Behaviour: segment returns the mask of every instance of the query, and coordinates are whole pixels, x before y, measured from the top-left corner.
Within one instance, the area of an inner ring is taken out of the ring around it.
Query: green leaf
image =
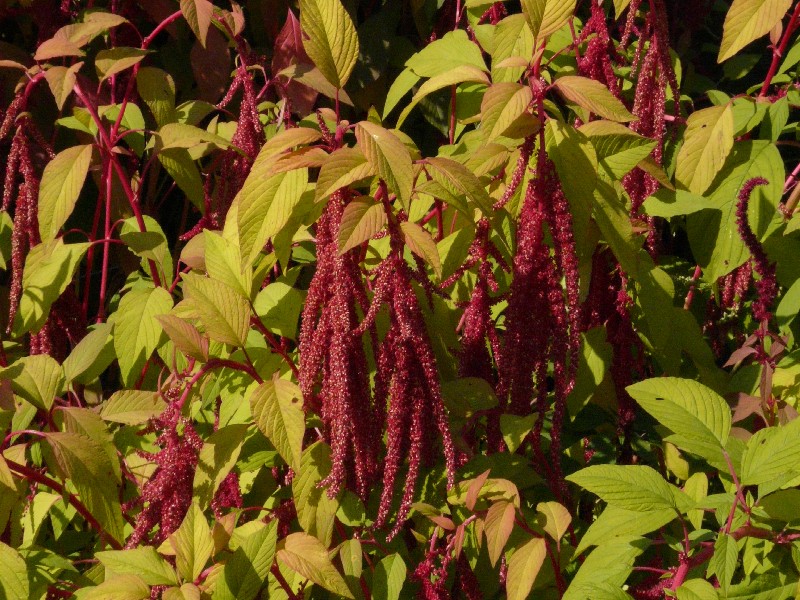
[[[684,215],[692,214],[707,208],[714,208],[715,205],[705,197],[696,195],[690,192],[682,190],[670,190],[662,188],[644,201],[644,208],[648,215],[657,217],[668,218]]]
[[[352,538],[344,541],[339,547],[339,557],[342,564],[344,574],[351,590],[356,590],[353,595],[361,593],[361,589],[359,583],[363,569],[363,552],[361,542],[356,538]]]
[[[404,96],[412,90],[415,85],[422,79],[409,68],[405,68],[398,76],[392,84],[386,95],[383,112],[384,121]]]
[[[313,62],[331,84],[339,90],[344,87],[352,72],[359,55],[359,42],[356,30],[349,15],[339,0],[300,0],[299,4],[301,28],[309,37],[303,40],[304,49]]]
[[[299,388],[294,383],[274,376],[273,379],[260,384],[252,393],[249,400],[253,417],[257,426],[272,443],[286,462],[296,471],[300,468],[301,460],[302,442],[305,430],[305,417],[302,407],[302,395]]]
[[[544,538],[531,538],[515,549],[513,554],[508,561],[508,568],[506,582],[506,596],[508,600],[523,600],[527,599],[539,572],[547,555],[546,544]]]
[[[0,370],[0,380],[7,380],[11,382],[11,387],[16,394],[39,409],[49,411],[53,404],[54,399],[63,392],[65,380],[61,366],[57,361],[47,354],[41,354],[22,357],[9,366]]]
[[[315,191],[315,201],[319,202],[325,199],[340,188],[345,187],[376,173],[371,164],[360,150],[356,148],[345,147],[334,152],[323,165],[319,174]]]
[[[584,534],[575,551],[575,555],[579,555],[587,548],[607,543],[613,538],[629,536],[642,536],[657,530],[677,518],[674,512],[660,509],[645,512],[623,509],[609,504]]]
[[[299,317],[302,311],[306,295],[305,291],[299,290],[277,280],[263,288],[257,296],[253,304],[253,308],[264,326],[272,332],[290,339],[297,339]]]
[[[122,297],[118,309],[109,320],[114,323],[114,345],[120,368],[122,379],[126,386],[133,386],[140,373],[142,368],[153,352],[166,338],[155,316],[168,313],[173,308],[173,299],[165,288],[139,287],[131,290]]]
[[[623,270],[634,278],[639,277],[640,268],[639,264],[640,258],[639,249],[642,243],[642,236],[634,234],[626,207],[621,199],[619,190],[603,180],[597,180],[597,185],[593,195],[595,200],[592,214],[602,234],[604,240],[610,247]]]
[[[742,485],[746,486],[763,484],[787,473],[796,473],[800,471],[800,419],[795,419],[782,426],[766,428],[758,431],[749,439],[744,453],[742,457],[740,478]]]
[[[717,590],[712,585],[703,579],[691,579],[683,583],[676,591],[677,600],[718,600]]]
[[[566,508],[557,502],[551,501],[537,504],[537,512],[544,517],[545,521],[542,527],[556,542],[559,542],[568,529],[573,517]]]
[[[496,83],[503,82],[517,82],[525,70],[525,66],[503,66],[506,61],[520,59],[527,62],[532,59],[534,47],[534,36],[523,14],[512,14],[500,21],[494,29],[494,48],[492,52],[492,81]]]
[[[95,67],[101,82],[112,76],[136,65],[149,53],[149,51],[130,47],[116,47],[106,50],[102,50],[98,52],[95,58]]]
[[[115,470],[108,455],[100,444],[87,436],[74,433],[62,433],[57,432],[45,434],[54,463],[49,465],[59,473],[61,477],[70,479],[75,487],[82,502],[110,536],[119,541],[123,541],[123,523]]]
[[[509,452],[514,453],[520,447],[527,436],[533,428],[539,415],[534,414],[523,416],[508,414],[504,414],[500,416],[500,427],[503,438]]]
[[[105,568],[109,572],[121,575],[138,575],[147,585],[174,585],[178,583],[176,575],[172,567],[158,553],[152,546],[144,546],[132,549],[95,552],[95,556]]]
[[[100,375],[111,363],[115,357],[113,346],[112,323],[102,323],[95,326],[73,349],[62,365],[65,378],[69,382],[75,382],[83,384],[88,384],[96,380]]]
[[[390,190],[395,192],[406,210],[408,210],[414,175],[411,157],[408,149],[396,135],[380,126],[367,121],[361,121],[356,126],[355,133],[359,147],[370,164],[380,178],[384,179]]]
[[[737,541],[731,536],[721,532],[714,543],[714,553],[709,561],[707,572],[707,578],[716,575],[720,583],[722,590],[726,590],[730,585],[738,560],[738,554]]]
[[[0,454],[0,527],[5,528],[13,512],[20,502],[24,497],[20,493],[15,482],[14,477],[8,466],[6,460]]]
[[[51,306],[66,289],[72,280],[73,275],[90,243],[64,244],[61,237],[49,242],[33,246],[26,257],[22,281],[23,288],[19,306],[14,322],[13,331],[14,335],[21,335],[26,332],[39,330],[44,324]]]
[[[29,600],[29,583],[27,566],[24,560],[16,550],[0,541],[0,563],[3,567],[0,571],[0,596],[5,600]]]
[[[587,110],[611,121],[622,122],[635,121],[636,117],[629,112],[621,101],[614,97],[606,86],[599,82],[585,77],[568,75],[559,78],[552,84],[566,100],[570,101]]]
[[[692,504],[690,499],[664,479],[660,474],[650,467],[641,465],[620,466],[616,465],[593,465],[566,477],[566,479],[595,494],[612,506],[638,512],[646,512],[656,510],[682,511]]]
[[[214,10],[214,5],[208,0],[181,0],[180,5],[181,11],[189,26],[200,42],[203,47],[206,47],[206,41]]]
[[[354,598],[341,574],[336,570],[329,557],[327,549],[318,539],[305,533],[300,532],[290,534],[278,544],[277,557],[279,562],[288,567],[303,577],[324,588],[336,594],[352,599]]]
[[[780,572],[775,569],[773,571],[754,577],[748,581],[730,586],[726,591],[721,592],[720,598],[727,600],[788,600],[796,597],[800,585],[796,574]]]
[[[246,341],[249,328],[251,312],[248,301],[227,285],[220,281],[204,277],[195,273],[183,273],[182,278],[185,301],[199,317],[207,333],[212,340],[236,346],[244,346]]]
[[[100,415],[104,420],[129,425],[140,425],[161,414],[166,407],[165,403],[158,392],[131,389],[127,390],[120,390],[111,395],[102,405]]]
[[[245,538],[240,544],[232,556],[225,564],[222,577],[217,580],[217,584],[212,597],[216,600],[253,600],[261,589],[274,562],[278,530],[278,520],[273,520]]]
[[[666,439],[684,451],[696,454],[710,461],[715,466],[721,464],[725,468],[723,453],[731,427],[731,411],[726,401],[712,390],[696,381],[667,377],[646,380],[627,387],[628,393],[649,413],[663,425],[675,433]]]
[[[294,208],[299,203],[308,183],[308,171],[304,168],[270,176],[271,163],[265,162],[254,166],[237,197],[238,205],[237,217],[239,240],[242,258],[247,263],[251,263],[263,249],[267,241],[277,235],[287,224]]]
[[[446,33],[440,38],[428,44],[421,50],[413,55],[406,61],[405,66],[409,68],[418,76],[431,78],[446,72],[451,71],[465,65],[472,66],[478,69],[486,71],[486,65],[478,45],[470,40],[466,32],[460,29]]]
[[[403,234],[405,243],[412,252],[421,258],[432,267],[437,278],[441,279],[442,270],[441,263],[436,244],[430,233],[415,223],[405,221],[400,223],[400,228]]]
[[[120,238],[128,247],[135,254],[145,260],[153,260],[159,268],[159,275],[163,281],[171,281],[173,277],[173,261],[168,243],[159,223],[153,218],[144,214],[142,217],[146,231],[141,231],[138,221],[135,217],[125,219],[120,230]]]
[[[502,500],[492,504],[489,508],[485,518],[484,529],[484,533],[486,537],[487,549],[492,566],[496,566],[497,562],[502,554],[514,526],[516,512],[516,508],[513,503]]]
[[[524,138],[537,130],[540,125],[539,120],[527,111],[533,99],[533,94],[529,86],[509,82],[505,83],[496,83],[489,87],[483,97],[481,105],[481,130],[487,143],[499,137]]]
[[[540,42],[566,24],[575,11],[576,0],[521,0],[523,12],[536,39]]]
[[[204,210],[203,201],[204,195],[202,178],[198,169],[188,150],[181,148],[169,148],[160,151],[157,155],[159,161],[178,186],[198,209]]]
[[[78,62],[69,67],[57,66],[52,66],[45,71],[44,74],[59,110],[63,110],[64,103],[72,93],[78,72],[84,63]]]
[[[487,216],[491,215],[493,211],[492,207],[493,201],[479,179],[462,164],[445,157],[434,157],[426,160],[426,170],[431,177],[441,185],[456,198],[464,197],[472,204],[474,208],[478,208]],[[464,213],[471,220],[473,216],[469,210]]]
[[[239,423],[221,427],[207,438],[198,455],[198,460],[193,483],[193,494],[201,508],[205,509],[210,506],[212,500],[221,482],[231,471],[235,465],[240,453],[247,431],[248,425]]]
[[[372,594],[374,599],[389,600],[398,600],[400,596],[406,578],[407,570],[405,563],[400,555],[395,553],[384,557],[376,566],[373,574],[372,587]]]
[[[718,56],[718,62],[722,62],[733,56],[740,50],[751,42],[768,33],[785,15],[792,4],[792,0],[734,0],[727,13],[723,28],[723,35]]]
[[[113,575],[107,577],[105,581],[94,587],[87,587],[77,590],[76,599],[81,600],[147,600],[151,597],[150,592],[150,588],[141,577],[131,574]]]
[[[655,141],[637,134],[625,126],[613,121],[595,120],[580,127],[579,132],[588,137],[594,148],[599,165],[610,175],[612,179],[619,180],[634,168],[649,155],[656,145]]]
[[[166,334],[175,346],[182,352],[188,356],[203,362],[207,361],[209,357],[209,341],[207,337],[202,335],[194,325],[172,314],[166,314],[164,315],[157,315],[156,318]]]
[[[196,503],[192,502],[179,528],[169,536],[169,542],[175,552],[177,569],[184,581],[196,581],[214,551],[214,541],[209,527],[203,512]]]
[[[366,196],[361,196],[350,201],[344,210],[339,229],[338,247],[340,255],[367,241],[384,228],[387,221],[386,213],[382,204],[376,202],[373,198]]]
[[[242,268],[242,259],[238,246],[216,232],[204,229],[205,265],[209,277],[222,282],[239,293],[245,299],[250,299],[252,284],[252,269]]]
[[[92,145],[88,144],[71,147],[59,153],[47,165],[44,170],[39,190],[38,213],[40,235],[43,242],[52,241],[72,213],[85,181],[92,158]]]
[[[594,587],[606,584],[619,587],[624,584],[632,570],[636,557],[640,555],[650,542],[646,540],[630,536],[616,538],[610,542],[602,544],[589,554],[579,568],[566,592],[562,597],[563,600],[583,600],[599,597],[596,593],[589,591]]]
[[[694,112],[688,118],[683,144],[678,152],[675,179],[685,188],[695,194],[702,195],[708,188],[722,167],[733,146],[734,140],[734,124],[732,107],[730,103],[721,106],[715,106]]]
[[[702,211],[687,218],[687,229],[693,254],[703,269],[703,277],[709,282],[717,280],[742,264],[749,258],[749,252],[738,234],[736,222],[736,208],[738,192],[749,179],[759,176],[769,180],[769,185],[759,186],[752,192],[748,209],[749,222],[756,236],[760,239],[772,228],[779,217],[776,210],[782,194],[784,178],[783,161],[775,144],[761,140],[739,141],[733,149],[710,191],[707,195],[717,210]]]
[[[483,70],[471,65],[461,65],[453,69],[436,75],[421,85],[417,91],[413,96],[410,102],[402,111],[398,118],[396,127],[399,129],[415,106],[427,96],[439,90],[467,82],[489,84],[489,78]]]
[[[153,67],[143,67],[138,70],[136,77],[137,90],[140,96],[150,110],[159,126],[176,121],[175,106],[175,84],[171,76],[163,70]]]
[[[331,470],[330,448],[322,442],[317,442],[303,451],[300,463],[300,468],[292,482],[292,492],[297,512],[298,521],[305,532],[317,538],[328,548],[331,543],[335,516],[339,506],[338,498],[329,498],[327,491],[324,487],[320,487],[320,482],[328,476]]]

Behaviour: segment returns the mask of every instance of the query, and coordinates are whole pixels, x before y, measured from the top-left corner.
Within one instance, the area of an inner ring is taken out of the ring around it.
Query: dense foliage
[[[0,598],[144,599],[369,598],[752,599],[796,598],[800,587],[800,351],[796,344],[800,303],[799,123],[800,3],[792,0],[520,0],[256,0],[242,4],[201,0],[9,0],[0,8],[0,149],[2,153],[0,428]]]

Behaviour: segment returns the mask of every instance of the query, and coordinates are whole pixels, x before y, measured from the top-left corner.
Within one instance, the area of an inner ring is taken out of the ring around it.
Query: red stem
[[[72,88],[89,113],[98,129],[98,133],[103,145],[102,149],[116,172],[135,217],[140,231],[145,233],[147,230],[136,194],[133,192],[127,175],[113,152],[114,145],[111,140],[108,133],[103,126],[102,122],[95,108],[83,92],[77,81]],[[161,288],[161,282],[156,265],[152,259],[148,259],[151,275],[156,286]]]
[[[6,458],[5,461],[10,469],[20,475],[26,478],[47,486],[54,490],[64,497],[89,524],[92,528],[96,530],[100,535],[110,546],[116,550],[121,550],[122,546],[119,542],[106,532],[102,526],[83,503],[74,495],[68,492],[63,485],[53,479],[30,468]]]
[[[761,98],[766,96],[772,80],[776,73],[781,60],[791,37],[798,26],[800,18],[800,2],[795,7],[791,17],[788,23],[781,39],[778,47],[773,49],[772,61],[768,72],[758,97]]]

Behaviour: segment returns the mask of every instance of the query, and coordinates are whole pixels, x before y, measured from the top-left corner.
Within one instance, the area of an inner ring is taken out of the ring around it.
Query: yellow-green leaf
[[[204,362],[208,360],[209,354],[209,342],[207,337],[202,335],[194,325],[174,315],[168,314],[155,316],[172,342],[179,350],[188,356]]]
[[[69,67],[53,66],[46,70],[44,74],[55,100],[57,107],[61,110],[66,100],[72,92],[76,79],[76,75],[84,63],[78,62]]]
[[[357,60],[359,52],[359,43],[356,30],[349,15],[339,0],[299,0],[301,28],[309,37],[302,42],[307,54],[329,82],[338,89],[343,88],[350,76]]]
[[[131,425],[137,425],[142,424],[162,413],[167,406],[159,393],[150,391],[130,389],[117,391],[101,405],[100,417],[107,421]]]
[[[152,353],[166,338],[155,316],[169,312],[173,306],[172,297],[165,288],[139,287],[131,290],[123,296],[118,309],[110,319],[114,324],[114,345],[120,367],[122,378],[126,385],[133,386],[140,373],[141,369]]]
[[[0,596],[6,600],[29,600],[29,582],[27,566],[25,561],[15,549],[1,542],[0,543],[0,562],[3,566],[0,572]]]
[[[180,5],[181,11],[189,26],[195,34],[204,48],[206,45],[206,41],[213,14],[214,8],[213,4],[208,0],[181,0]]]
[[[27,255],[22,279],[23,291],[18,310],[14,321],[13,331],[16,336],[29,331],[35,331],[42,327],[52,305],[64,291],[72,280],[73,275],[90,244],[88,243],[64,244],[62,237],[34,246]]]
[[[464,196],[475,208],[479,208],[485,215],[491,215],[493,202],[487,191],[478,178],[463,165],[450,158],[442,157],[434,157],[427,160],[426,169],[430,176],[456,197]],[[472,218],[472,214],[467,213],[468,218]]]
[[[319,202],[326,199],[333,193],[339,189],[345,187],[374,174],[375,170],[371,164],[360,150],[356,148],[344,147],[332,153],[320,170],[315,191],[315,201]]]
[[[634,121],[636,117],[629,112],[621,101],[612,95],[608,88],[600,82],[585,77],[569,75],[561,77],[555,81],[553,85],[561,94],[564,98],[591,112],[611,121],[624,122]]]
[[[527,110],[533,98],[530,86],[510,83],[496,83],[489,88],[484,95],[481,106],[481,129],[487,142],[491,141],[500,136],[519,138],[525,137],[535,131],[539,124],[538,120]]]
[[[198,316],[210,338],[216,341],[237,346],[244,346],[249,328],[251,313],[249,302],[234,290],[221,281],[204,277],[195,273],[184,273],[182,276],[185,301]]]
[[[300,468],[303,435],[305,431],[305,417],[302,407],[302,395],[298,386],[291,382],[276,376],[258,386],[252,393],[249,400],[254,420],[261,431],[272,443],[286,462],[296,471]]]
[[[98,52],[95,58],[95,66],[101,82],[112,76],[129,68],[137,64],[148,54],[148,50],[126,47],[117,47],[106,50],[103,50]]]
[[[335,594],[353,599],[354,597],[341,574],[336,570],[329,557],[327,548],[318,540],[314,537],[302,532],[289,534],[278,546],[277,557],[280,562],[305,578]]]
[[[568,529],[573,517],[566,508],[557,502],[551,501],[537,504],[537,512],[544,517],[543,529],[558,543]]]
[[[522,0],[522,9],[537,41],[539,42],[565,25],[575,11],[576,0]]]
[[[722,62],[733,56],[749,43],[768,33],[785,15],[792,4],[792,0],[734,0],[727,13],[723,27],[723,34],[718,57],[718,62]]]
[[[489,84],[489,79],[487,75],[483,70],[471,65],[461,65],[453,69],[443,72],[431,78],[420,86],[412,98],[410,103],[406,106],[398,117],[397,128],[399,129],[413,108],[423,99],[430,94],[441,89],[467,82]]]
[[[89,437],[75,433],[56,433],[46,433],[49,451],[47,456],[49,466],[57,472],[60,477],[70,479],[83,503],[111,537],[119,541],[123,539],[123,522],[116,476],[114,468],[108,455],[100,444]]]
[[[545,540],[541,538],[531,538],[516,549],[508,562],[508,569],[506,583],[507,600],[523,600],[527,599],[547,554]]]
[[[65,380],[61,366],[57,361],[47,354],[41,354],[22,357],[11,365],[0,370],[0,380],[10,380],[14,392],[22,398],[38,408],[49,411],[56,396],[62,393]]]
[[[706,191],[723,165],[733,146],[734,140],[734,124],[733,111],[730,103],[720,106],[714,106],[695,112],[688,118],[683,144],[678,152],[675,178],[683,187],[696,194],[701,195]]]
[[[382,229],[387,221],[386,213],[382,204],[377,202],[371,197],[363,196],[354,199],[345,207],[340,224],[338,243],[340,255],[368,240]]]
[[[213,497],[222,481],[232,470],[239,456],[248,425],[241,423],[221,427],[207,438],[198,455],[198,462],[193,481],[193,494],[201,508],[205,509],[210,505]]]
[[[442,271],[441,262],[437,247],[430,233],[415,223],[405,221],[399,224],[406,244],[412,252],[421,258],[432,267],[437,277],[441,278]]]
[[[400,200],[403,206],[408,210],[413,182],[413,169],[411,157],[409,150],[397,136],[380,126],[367,121],[361,121],[356,127],[355,133],[360,149],[379,177],[385,180],[390,190],[394,192]]]
[[[331,468],[330,449],[323,442],[317,442],[303,451],[299,469],[292,482],[292,492],[297,512],[298,521],[307,534],[317,537],[327,548],[331,543],[334,525],[334,518],[339,507],[339,501],[335,498],[329,498],[327,490],[319,485],[322,480],[329,475]]]
[[[491,505],[486,515],[484,529],[490,561],[494,567],[502,554],[510,535],[514,525],[516,509],[513,503],[502,500]]]
[[[92,145],[88,144],[70,147],[56,155],[46,166],[43,173],[39,191],[39,205],[38,214],[40,235],[43,242],[52,241],[72,213],[84,184],[92,158]]]
[[[113,348],[112,323],[103,323],[95,326],[73,349],[69,356],[64,360],[63,367],[64,374],[67,381],[87,384],[92,382],[105,370],[115,357]]]

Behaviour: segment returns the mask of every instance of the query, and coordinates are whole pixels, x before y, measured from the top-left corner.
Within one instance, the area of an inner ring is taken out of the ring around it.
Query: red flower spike
[[[771,317],[770,308],[774,302],[778,291],[778,286],[775,273],[775,265],[770,262],[764,250],[751,228],[748,221],[748,206],[753,189],[760,185],[769,185],[768,181],[760,176],[747,181],[739,193],[736,214],[738,233],[751,254],[754,268],[760,278],[756,283],[757,296],[752,305],[753,314],[756,320],[760,322],[768,321]]]

